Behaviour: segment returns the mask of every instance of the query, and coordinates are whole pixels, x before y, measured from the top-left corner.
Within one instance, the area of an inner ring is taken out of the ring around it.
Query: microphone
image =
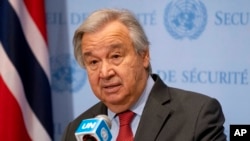
[[[112,137],[110,130],[111,126],[111,120],[105,115],[99,115],[94,118],[86,119],[81,122],[75,133],[75,135],[77,139],[77,141],[111,141]]]

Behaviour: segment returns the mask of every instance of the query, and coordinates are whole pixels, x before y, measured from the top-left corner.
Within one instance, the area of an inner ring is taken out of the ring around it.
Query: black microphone
[[[111,126],[111,120],[105,115],[99,115],[94,118],[86,119],[81,122],[75,133],[75,135],[77,139],[77,141],[111,141],[112,137],[110,130]]]

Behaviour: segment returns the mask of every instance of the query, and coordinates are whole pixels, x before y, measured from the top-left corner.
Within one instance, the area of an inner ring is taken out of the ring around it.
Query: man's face
[[[145,87],[148,76],[146,69],[149,65],[149,55],[148,51],[142,55],[139,55],[136,53],[129,35],[128,29],[122,24],[119,22],[116,21],[106,24],[102,29],[97,32],[93,33],[87,33],[83,35],[82,42],[82,48],[83,60],[88,74],[88,78],[92,89],[95,95],[109,107],[112,111],[116,113],[121,112],[130,108],[138,99],[142,93]]]

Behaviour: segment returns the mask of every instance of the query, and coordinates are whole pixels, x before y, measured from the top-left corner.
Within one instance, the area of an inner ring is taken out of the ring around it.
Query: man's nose
[[[100,72],[100,77],[103,78],[108,78],[114,74],[114,72],[112,64],[111,64],[107,61],[103,61],[101,65]]]

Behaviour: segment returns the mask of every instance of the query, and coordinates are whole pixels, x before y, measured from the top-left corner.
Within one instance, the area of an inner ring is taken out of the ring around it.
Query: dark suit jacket
[[[173,88],[166,86],[160,78],[156,75],[152,75],[155,82],[155,84],[152,89],[150,95],[143,111],[141,119],[137,129],[134,141],[222,141],[226,140],[223,124],[225,119],[220,105],[217,100],[204,95],[199,94],[192,92],[179,89]],[[68,125],[62,137],[62,141],[76,141],[74,133],[76,129],[79,125],[82,120],[88,118],[92,118],[100,114],[107,114],[107,107],[102,103],[100,102],[95,105],[82,114]]]

